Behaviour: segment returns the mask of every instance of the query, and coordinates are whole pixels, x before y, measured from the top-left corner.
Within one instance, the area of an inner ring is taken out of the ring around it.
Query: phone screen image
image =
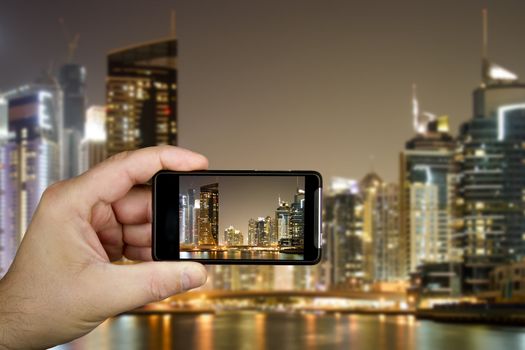
[[[178,195],[179,207],[178,219],[180,259],[233,260],[273,260],[277,261],[304,260],[305,224],[305,176],[205,176],[187,174],[179,177]]]

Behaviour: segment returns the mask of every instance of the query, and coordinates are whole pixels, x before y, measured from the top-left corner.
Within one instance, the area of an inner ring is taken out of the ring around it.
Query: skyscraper
[[[5,273],[14,256],[15,250],[26,231],[29,223],[42,194],[47,186],[60,179],[60,152],[59,148],[60,132],[62,124],[61,91],[51,82],[47,83],[43,81],[8,92],[4,96],[4,102],[7,106],[9,137],[5,139],[5,131],[0,132],[4,137],[2,145],[0,182],[2,182],[2,189],[0,197],[0,210],[1,220],[0,235],[5,249],[2,253],[2,267],[1,275]],[[3,114],[5,118],[5,105]]]
[[[106,112],[104,106],[90,106],[86,112],[86,117],[84,129],[84,136],[80,144],[80,164],[79,171],[80,173],[86,171],[106,159],[106,141],[107,137],[105,127]]]
[[[451,248],[451,228],[452,220],[449,205],[452,200],[449,196],[449,188],[454,176],[453,167],[453,158],[456,142],[449,133],[448,117],[444,116],[439,117],[427,112],[420,112],[414,87],[413,108],[414,128],[416,132],[416,136],[407,142],[404,150],[400,156],[400,232],[401,236],[400,257],[400,274],[407,277],[410,272],[416,271],[418,265],[427,262],[441,262],[449,260]]]
[[[290,219],[291,209],[288,203],[279,201],[279,206],[276,210],[275,215],[276,228],[277,234],[277,238],[280,245],[291,245],[291,240]]]
[[[224,235],[223,244],[227,246],[236,246],[243,245],[244,238],[242,232],[241,232],[234,227],[230,225],[229,227],[224,230]]]
[[[85,91],[86,77],[86,71],[84,67],[80,65],[72,63],[67,63],[60,68],[59,75],[59,81],[63,94],[63,119],[62,151],[63,178],[70,178],[77,175],[81,172],[80,165],[81,165],[80,156],[81,141],[84,135],[84,128],[86,107],[85,105],[86,95]]]
[[[257,232],[257,220],[250,218],[248,224],[248,245],[252,246],[256,246],[258,244],[256,232]]]
[[[177,43],[175,39],[167,39],[133,46],[113,51],[108,56],[108,75],[106,84],[107,90],[107,120],[106,124],[108,136],[107,145],[108,156],[126,150],[130,150],[148,146],[168,144],[176,145],[177,141],[176,109],[177,75],[176,59],[177,53]]]
[[[363,209],[362,201],[359,195],[358,185],[355,181],[347,179],[337,178],[332,181],[331,188],[325,200],[325,234],[327,238],[327,244],[328,250],[326,253],[332,267],[330,279],[330,285],[335,288],[360,289],[364,277],[363,264],[363,223],[362,221]]]
[[[14,195],[10,189],[10,165],[8,161],[9,148],[8,147],[8,109],[7,100],[0,94],[0,278],[6,273],[13,259],[16,250],[15,223],[16,222],[14,217],[16,209],[13,206]]]
[[[509,262],[518,261],[525,258],[525,84],[518,82],[518,77],[513,73],[489,61],[486,46],[486,26],[484,32],[484,54],[482,60],[482,84],[473,92],[473,118],[461,126],[460,133],[461,146],[457,154],[459,179],[457,189],[457,217],[455,237],[455,245],[461,249],[464,264],[463,293],[468,294],[486,291],[489,287],[489,274],[496,266]],[[486,25],[486,11],[484,21]]]
[[[291,205],[290,212],[290,234],[293,240],[299,245],[304,245],[304,210],[305,194],[303,190],[298,189],[294,196],[294,200]]]
[[[398,186],[394,184],[389,184],[385,182],[374,172],[370,172],[360,181],[360,187],[363,199],[363,233],[364,265],[365,279],[370,282],[387,281],[394,281],[401,278],[399,270],[399,223]]]
[[[199,230],[198,245],[218,245],[219,241],[218,230],[219,220],[219,183],[214,183],[200,187],[200,199],[199,222]]]
[[[188,195],[179,193],[179,242],[184,245],[189,240],[187,236],[189,231],[188,229],[189,223],[189,208]]]

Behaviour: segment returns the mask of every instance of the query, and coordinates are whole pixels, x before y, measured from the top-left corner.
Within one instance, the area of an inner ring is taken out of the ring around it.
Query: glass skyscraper
[[[62,150],[63,178],[70,178],[77,175],[81,172],[81,167],[80,152],[81,142],[84,136],[84,130],[86,107],[86,95],[85,91],[86,79],[86,71],[84,67],[78,64],[68,63],[61,67],[59,73],[59,83],[62,90],[63,102],[63,109]]]
[[[199,234],[198,241],[198,245],[218,245],[219,241],[219,183],[214,183],[200,187],[200,202],[198,234]]]
[[[364,276],[363,253],[363,206],[357,183],[355,181],[337,178],[333,181],[330,192],[325,198],[324,234],[327,240],[326,249],[326,258],[331,266],[330,273],[330,284],[333,288],[360,289]]]
[[[461,126],[460,135],[461,144],[456,155],[459,176],[457,187],[456,215],[458,219],[456,223],[455,244],[461,251],[464,264],[463,293],[468,294],[486,291],[489,287],[489,273],[494,267],[507,262],[518,261],[525,258],[525,85],[518,82],[516,76],[509,72],[493,71],[494,66],[484,58],[483,84],[473,92],[473,118]]]
[[[61,90],[51,82],[40,82],[11,91],[4,95],[4,117],[7,106],[7,133],[3,129],[0,153],[1,157],[0,178],[1,183],[0,202],[0,242],[2,246],[0,250],[1,269],[0,274],[4,274],[11,263],[19,243],[25,233],[42,194],[47,187],[60,179],[60,132],[62,124]]]
[[[448,116],[437,117],[427,112],[420,113],[417,100],[415,95],[413,99],[414,115],[414,127],[417,135],[407,142],[404,150],[400,156],[400,258],[400,274],[407,278],[410,272],[416,271],[418,266],[424,263],[442,262],[450,260],[452,231],[451,227],[452,221],[450,206],[452,200],[450,191],[454,178],[453,158],[456,142],[449,133]]]
[[[374,171],[365,176],[360,183],[360,187],[363,199],[363,235],[364,265],[365,279],[371,282],[384,281],[395,281],[401,279],[399,263],[399,191],[397,185],[384,182]]]
[[[108,137],[107,142],[107,151],[110,156],[122,151],[157,145],[170,144],[177,145],[177,117],[176,113],[177,83],[177,43],[175,39],[167,39],[133,46],[113,51],[108,56],[108,75],[106,84],[107,90],[107,119],[106,124]]]

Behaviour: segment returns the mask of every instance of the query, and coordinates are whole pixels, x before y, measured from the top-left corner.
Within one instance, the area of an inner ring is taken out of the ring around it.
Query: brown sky
[[[206,154],[213,168],[314,169],[321,171],[326,179],[335,175],[361,178],[370,167],[370,155],[375,157],[375,168],[386,180],[397,180],[397,159],[406,139],[411,136],[410,97],[412,81],[418,83],[421,108],[435,113],[450,115],[453,133],[471,113],[471,92],[480,82],[480,9],[487,4],[490,12],[490,56],[498,63],[525,77],[524,13],[525,0],[483,1],[479,0],[405,1],[194,1],[142,0],[126,1],[4,0],[0,14],[0,91],[32,80],[51,61],[60,62],[65,49],[57,18],[63,15],[72,32],[81,32],[77,61],[86,65],[88,70],[89,98],[92,103],[103,103],[104,90],[105,54],[112,49],[164,36],[169,32],[169,9],[176,8],[180,56],[179,76],[180,100],[179,110],[180,144]]]

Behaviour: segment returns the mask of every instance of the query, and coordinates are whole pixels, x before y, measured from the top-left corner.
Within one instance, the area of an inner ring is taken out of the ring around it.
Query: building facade
[[[166,39],[122,49],[111,52],[108,56],[108,75],[106,83],[107,118],[106,125],[108,138],[107,143],[107,152],[108,156],[127,150],[131,150],[149,146],[169,144],[177,145],[177,116],[176,112],[177,100],[177,43],[175,39]]]
[[[59,71],[59,83],[62,90],[63,102],[63,119],[62,142],[61,152],[63,165],[62,172],[62,178],[70,178],[81,173],[81,143],[84,136],[84,131],[86,107],[86,72],[85,67],[73,63],[69,63],[62,66]]]
[[[2,264],[0,274],[4,274],[11,263],[17,248],[27,229],[42,194],[47,187],[60,179],[60,133],[62,126],[62,98],[60,89],[51,83],[47,84],[43,82],[21,87],[4,95],[4,116],[7,107],[7,134],[2,131],[1,168],[0,180],[2,184],[0,195],[0,238],[2,243],[1,256]]]
[[[399,212],[400,228],[400,275],[408,278],[410,272],[415,272],[418,266],[425,263],[436,263],[450,261],[452,252],[452,214],[451,207],[453,200],[450,196],[450,185],[454,180],[454,165],[453,161],[456,141],[449,133],[448,116],[437,117],[430,113],[419,111],[419,104],[414,93],[413,101],[414,125],[416,136],[407,142],[404,150],[400,156]]]
[[[219,239],[219,183],[214,183],[200,187],[200,204],[198,230],[199,235],[198,240],[198,245],[219,245]]]
[[[352,180],[337,178],[332,182],[330,190],[324,201],[325,207],[325,228],[324,232],[327,240],[327,258],[330,262],[330,280],[329,284],[331,288],[358,289],[362,287],[364,275],[363,242],[363,207],[362,200],[360,196],[357,182]]]
[[[473,96],[474,107],[472,119],[462,125],[459,136],[461,143],[456,156],[458,171],[455,244],[461,250],[464,268],[463,290],[465,294],[475,294],[487,291],[490,285],[490,272],[497,266],[522,260],[525,256],[525,91],[525,86],[517,81],[517,77],[510,75],[495,77],[493,71],[484,73],[485,78],[481,86],[474,91]],[[488,69],[492,65],[485,62],[484,66]]]

